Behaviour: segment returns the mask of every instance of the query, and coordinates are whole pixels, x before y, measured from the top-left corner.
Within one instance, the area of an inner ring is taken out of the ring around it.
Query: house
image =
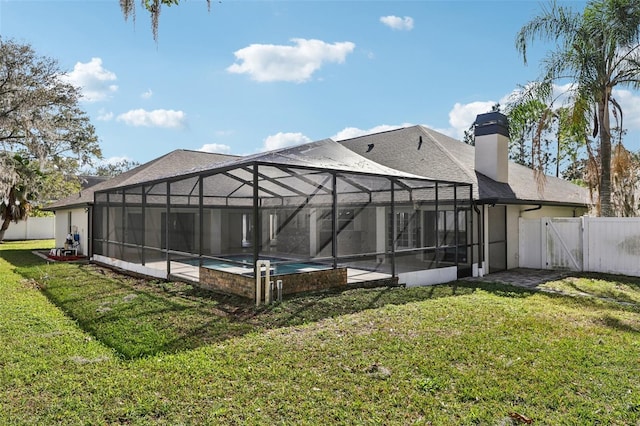
[[[415,174],[472,184],[474,205],[478,209],[485,273],[515,268],[519,266],[518,240],[519,236],[518,218],[532,219],[543,217],[577,217],[587,214],[589,195],[586,189],[552,176],[545,176],[541,186],[534,170],[508,160],[509,135],[506,117],[498,112],[479,115],[476,120],[475,135],[475,147],[466,144],[423,126],[415,126],[344,140],[339,143],[367,158],[395,169]]]
[[[568,182],[548,177],[543,191],[538,189],[533,171],[507,161],[508,133],[504,115],[492,113],[478,116],[475,148],[418,125],[338,142],[327,139],[303,145],[242,157],[177,150],[48,207],[56,212],[57,227],[56,244],[60,244],[68,232],[79,233],[83,252],[97,262],[159,278],[175,278],[198,282],[201,286],[258,299],[263,285],[254,283],[269,271],[276,287],[287,293],[373,282],[413,285],[431,284],[518,266],[518,218],[544,215],[575,216],[586,212],[587,191]]]

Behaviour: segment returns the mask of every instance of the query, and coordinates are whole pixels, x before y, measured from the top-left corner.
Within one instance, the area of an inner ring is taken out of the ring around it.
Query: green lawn
[[[578,276],[546,285],[550,288],[601,297],[579,297],[531,292],[508,286],[459,282],[441,286],[407,289],[368,289],[291,298],[278,305],[257,310],[248,301],[199,291],[185,284],[127,278],[91,265],[48,264],[30,253],[30,249],[50,247],[51,241],[0,244],[0,424],[437,424],[519,424],[529,417],[536,424],[640,424],[640,318],[638,281],[618,277]]]

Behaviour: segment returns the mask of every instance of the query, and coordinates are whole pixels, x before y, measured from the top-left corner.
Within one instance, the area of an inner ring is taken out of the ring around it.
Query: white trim
[[[97,262],[110,266],[145,275],[153,277],[163,279],[167,279],[167,274],[165,270],[156,269],[148,267],[138,264],[112,258],[100,255],[94,255],[91,260]]]
[[[457,275],[458,271],[456,266],[452,266],[450,267],[417,271],[398,274],[398,281],[400,284],[404,284],[408,287],[421,286],[445,283],[457,280]]]

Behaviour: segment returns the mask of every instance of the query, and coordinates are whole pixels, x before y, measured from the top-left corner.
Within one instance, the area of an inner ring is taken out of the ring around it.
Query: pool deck
[[[355,285],[375,281],[383,280],[391,278],[391,275],[378,272],[374,272],[353,268],[347,268],[347,285]],[[200,278],[199,275],[199,267],[180,262],[172,261],[170,265],[171,271],[171,276],[191,282],[198,283]],[[152,262],[146,264],[147,267],[163,271],[166,271],[166,261]],[[224,268],[224,270],[233,273],[241,273],[246,272],[246,268],[238,267]],[[303,269],[301,272],[305,272]]]

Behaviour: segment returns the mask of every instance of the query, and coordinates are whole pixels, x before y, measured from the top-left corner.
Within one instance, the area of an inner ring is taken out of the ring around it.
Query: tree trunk
[[[2,225],[0,228],[0,243],[2,243],[4,238],[5,232],[8,228],[11,222],[11,219],[9,218],[5,218],[3,221]]]
[[[611,197],[611,139],[608,103],[610,95],[610,88],[607,87],[603,92],[602,98],[598,104],[599,127],[600,137],[600,155],[601,167],[599,200],[600,198],[600,216],[605,217],[609,217],[614,216],[614,212],[612,208]]]
[[[555,176],[558,177],[559,177],[560,164],[560,153],[561,147],[560,140],[560,136],[558,133],[557,138],[557,150],[556,163],[556,167]]]

